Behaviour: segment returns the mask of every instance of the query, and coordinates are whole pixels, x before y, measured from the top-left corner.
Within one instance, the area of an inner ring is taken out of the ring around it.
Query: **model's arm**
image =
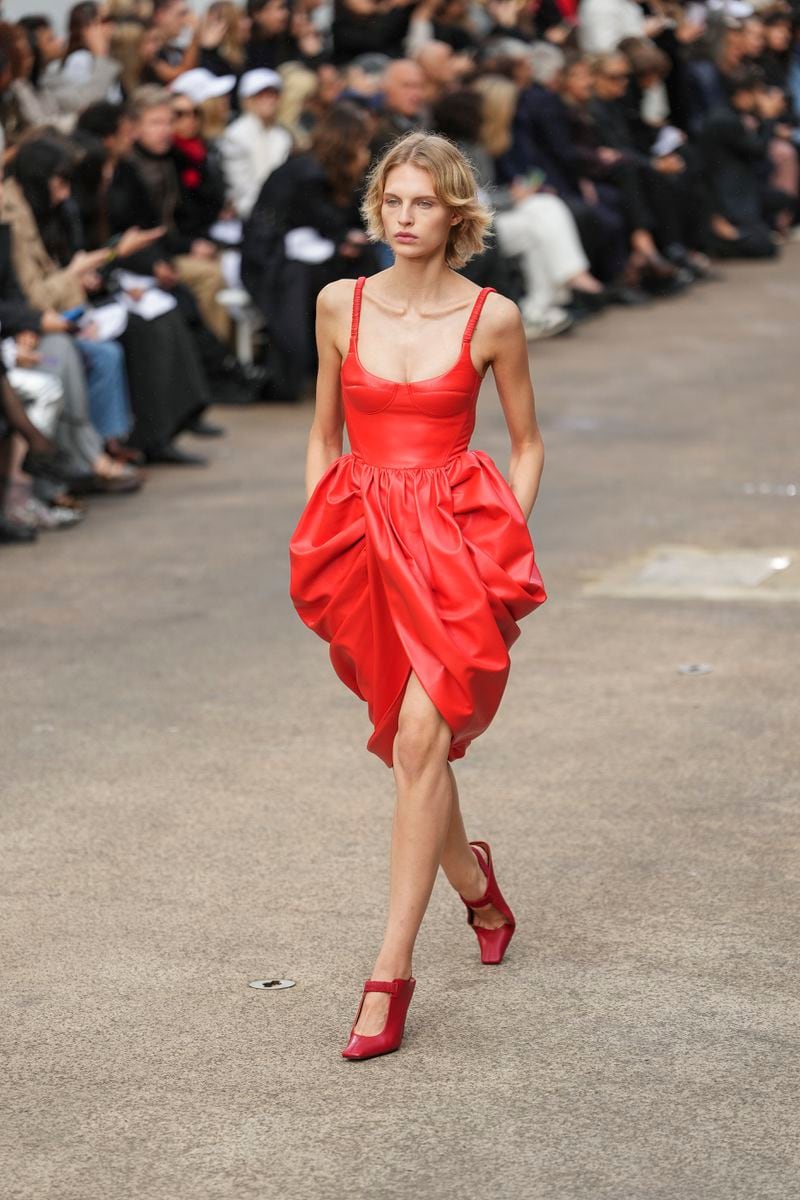
[[[337,320],[340,320],[348,287],[353,287],[348,281],[337,281],[324,287],[317,298],[316,315],[316,335],[319,363],[317,378],[315,412],[309,435],[306,463],[306,490],[308,499],[329,465],[343,452],[343,413],[340,385],[341,355],[336,343]]]
[[[534,394],[529,369],[527,343],[520,313],[516,305],[507,298],[493,294],[486,301],[485,326],[487,349],[511,441],[511,451],[508,482],[526,518],[530,516],[537,496],[544,462],[544,448],[536,417]]]

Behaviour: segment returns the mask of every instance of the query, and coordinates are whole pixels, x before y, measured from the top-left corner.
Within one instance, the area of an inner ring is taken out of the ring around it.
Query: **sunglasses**
[[[177,108],[177,107],[172,109],[174,118],[197,117],[200,111],[198,107]]]

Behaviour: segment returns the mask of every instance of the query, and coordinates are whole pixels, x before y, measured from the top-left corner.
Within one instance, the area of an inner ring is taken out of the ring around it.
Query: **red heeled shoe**
[[[482,963],[496,965],[500,963],[515,931],[516,923],[513,915],[499,888],[494,873],[491,851],[488,843],[481,841],[470,842],[474,854],[487,880],[486,892],[478,901],[468,902],[462,894],[461,898],[468,910],[468,924],[472,926],[479,942]],[[504,924],[494,929],[484,928],[474,924],[474,910],[489,904],[493,905],[506,919]],[[486,859],[474,848],[481,847],[486,855]]]
[[[408,979],[396,979],[391,981],[369,980],[365,982],[363,992],[384,992],[390,994],[389,1008],[384,1029],[377,1035],[360,1035],[353,1032],[358,1021],[363,1003],[363,993],[353,1025],[347,1046],[341,1052],[343,1057],[354,1060],[365,1059],[395,1051],[399,1048],[403,1037],[406,1015],[414,991],[416,980],[412,977]]]

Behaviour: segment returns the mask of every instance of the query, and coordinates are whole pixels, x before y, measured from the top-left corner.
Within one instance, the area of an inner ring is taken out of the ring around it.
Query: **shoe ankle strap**
[[[382,992],[397,996],[402,988],[408,981],[400,979],[396,979],[392,981],[374,980],[369,979],[364,983],[364,992]]]

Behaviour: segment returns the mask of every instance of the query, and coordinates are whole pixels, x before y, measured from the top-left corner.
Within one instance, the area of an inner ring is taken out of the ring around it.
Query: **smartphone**
[[[74,322],[80,319],[86,311],[86,306],[76,306],[61,313],[62,318],[70,322]]]

